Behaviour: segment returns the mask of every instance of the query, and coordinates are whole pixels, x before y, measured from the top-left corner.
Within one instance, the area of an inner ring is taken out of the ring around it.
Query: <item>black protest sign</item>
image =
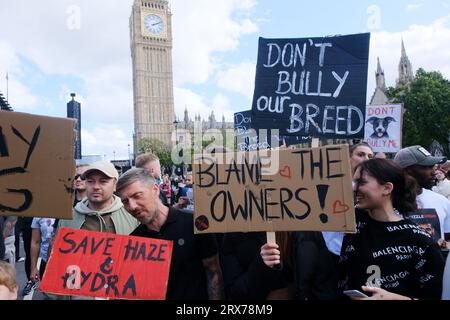
[[[320,148],[271,150],[252,152],[229,153],[223,154],[223,158],[210,159],[199,155],[194,160],[193,170],[196,182],[194,186],[195,206],[195,233],[310,230],[355,231],[355,220],[348,145],[333,145]]]
[[[310,141],[309,137],[299,136],[283,136],[279,135],[279,130],[268,129],[259,126],[259,123],[252,118],[252,110],[250,110],[234,113],[234,127],[237,140],[237,151],[254,151],[264,149],[276,148],[283,144],[290,145],[304,143]]]
[[[318,38],[276,39],[259,38],[259,44],[255,86],[252,107],[252,114],[261,127],[280,129],[280,135],[296,135],[329,138],[362,138],[364,134],[364,123],[366,99],[367,73],[370,33],[361,34]]]
[[[253,151],[261,149],[269,149],[272,147],[279,147],[280,143],[280,138],[278,135],[271,137],[270,130],[266,130],[263,135],[254,124],[252,127],[251,110],[238,112],[234,114],[234,127],[237,140],[237,151]]]
[[[74,129],[75,119],[45,117],[15,112],[0,111],[0,215],[11,215],[49,217],[72,219],[72,184],[75,171],[74,149],[75,133]]]

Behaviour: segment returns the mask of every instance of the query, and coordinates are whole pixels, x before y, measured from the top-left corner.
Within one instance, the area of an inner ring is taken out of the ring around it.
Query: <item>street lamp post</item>
[[[178,134],[177,129],[179,122],[179,120],[178,122],[176,118],[174,122],[173,122],[175,126],[176,138],[176,142],[175,140],[176,146],[178,149]],[[181,166],[182,166],[182,170],[184,173],[184,162],[182,161]],[[184,175],[183,172],[182,175]]]
[[[178,140],[177,127],[179,122],[178,122],[176,118],[175,121],[172,123],[175,125],[176,137],[175,141],[176,145],[178,144]]]
[[[129,163],[130,169],[132,166],[132,162],[130,150],[130,144],[128,144],[128,149]]]

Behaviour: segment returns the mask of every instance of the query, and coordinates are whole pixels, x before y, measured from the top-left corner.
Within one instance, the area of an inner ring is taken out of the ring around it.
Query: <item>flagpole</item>
[[[8,84],[9,80],[8,73],[6,75],[6,83],[7,87],[6,92],[6,100],[9,101],[9,96],[8,91],[9,93],[9,88]]]

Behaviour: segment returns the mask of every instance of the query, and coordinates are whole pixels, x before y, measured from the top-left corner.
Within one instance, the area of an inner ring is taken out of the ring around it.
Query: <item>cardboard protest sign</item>
[[[40,288],[44,292],[61,295],[87,296],[120,299],[165,299],[173,245],[172,241],[161,240],[141,237],[135,237],[65,228],[60,228]]]
[[[15,112],[0,111],[0,215],[11,215],[61,218],[72,219],[72,184],[75,173],[74,146],[75,136],[74,126],[75,120],[71,119],[47,117]]]
[[[375,152],[394,153],[398,152],[401,148],[402,132],[402,104],[395,104],[391,105],[367,105],[366,110],[365,139]]]
[[[195,201],[195,233],[270,231],[318,230],[341,231],[355,231],[355,220],[348,145],[334,145],[318,148],[302,149],[266,150],[262,152],[244,152],[221,154],[217,155],[217,160],[196,155],[193,166],[195,179],[194,191]]]
[[[267,128],[280,128],[280,135],[296,135],[329,138],[362,138],[364,134],[364,120],[366,100],[367,71],[370,33],[350,35],[315,38],[281,39],[271,39],[259,38],[258,56],[252,110],[253,117],[258,119],[259,126]]]
[[[252,121],[252,117],[251,110],[234,113],[234,127],[237,140],[237,151],[255,151],[261,149],[265,149],[276,148],[283,144],[290,145],[304,143],[310,141],[309,137],[299,136],[280,136],[279,133],[274,130],[266,129],[258,126],[258,122]]]

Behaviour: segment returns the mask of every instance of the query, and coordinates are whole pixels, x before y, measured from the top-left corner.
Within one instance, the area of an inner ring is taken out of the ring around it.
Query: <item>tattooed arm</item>
[[[220,266],[219,259],[218,255],[214,255],[214,256],[206,258],[202,260],[206,275],[207,281],[207,285],[208,295],[210,300],[219,300],[224,299],[224,290],[222,274]]]

